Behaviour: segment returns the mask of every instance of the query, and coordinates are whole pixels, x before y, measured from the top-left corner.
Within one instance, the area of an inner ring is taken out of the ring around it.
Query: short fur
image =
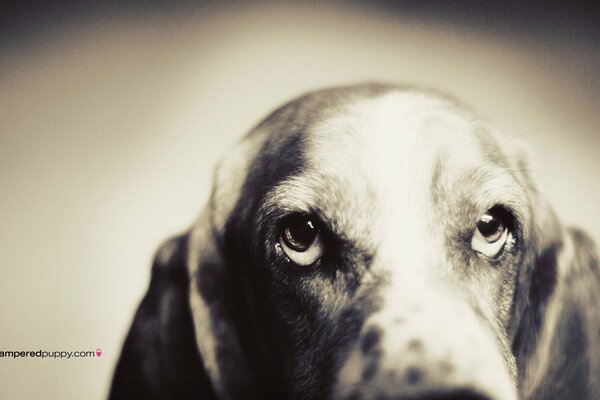
[[[525,153],[512,145],[509,149],[483,121],[454,100],[429,90],[372,84],[312,92],[276,110],[243,139],[218,163],[210,202],[190,231],[164,244],[156,255],[150,287],[136,314],[114,374],[110,399],[240,399],[247,398],[458,399],[596,399],[600,397],[600,276],[595,245],[581,230],[564,229],[529,177]],[[307,268],[293,264],[278,242],[282,221],[291,213],[309,214],[321,222],[325,251],[321,259]],[[477,254],[470,245],[478,215],[499,206],[513,217],[510,240],[500,256],[492,259]]]

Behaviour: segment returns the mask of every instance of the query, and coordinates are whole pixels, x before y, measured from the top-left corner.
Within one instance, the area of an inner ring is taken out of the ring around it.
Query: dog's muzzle
[[[340,399],[408,399],[413,400],[438,399],[516,400],[516,388],[511,373],[511,358],[507,361],[500,342],[464,298],[455,292],[449,293],[435,286],[422,283],[409,285],[391,285],[385,289],[381,308],[366,321],[356,342],[340,371],[334,397]]]

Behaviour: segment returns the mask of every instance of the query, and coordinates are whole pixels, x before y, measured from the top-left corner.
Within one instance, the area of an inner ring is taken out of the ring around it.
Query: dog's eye
[[[476,229],[471,242],[471,245],[474,250],[488,257],[493,258],[499,255],[505,244],[508,238],[508,222],[504,212],[493,208],[481,216],[477,222]]]
[[[302,266],[307,266],[312,264],[322,257],[323,250],[323,246],[320,233],[314,221],[306,216],[298,215],[292,215],[284,220],[279,238],[279,242],[286,255],[295,263]]]

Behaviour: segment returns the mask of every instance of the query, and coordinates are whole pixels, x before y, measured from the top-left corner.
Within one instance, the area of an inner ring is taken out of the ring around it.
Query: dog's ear
[[[197,348],[189,302],[189,277],[186,265],[188,234],[170,240],[161,246],[154,260],[150,285],[135,315],[133,324],[125,341],[115,372],[109,397],[111,400],[130,399],[210,399],[215,397]]]
[[[255,340],[253,318],[247,311],[253,305],[246,303],[244,281],[231,266],[231,255],[225,250],[226,228],[235,209],[244,214],[242,192],[252,164],[269,133],[268,129],[256,129],[235,145],[219,163],[215,171],[211,196],[208,204],[188,234],[171,240],[162,246],[155,259],[150,286],[135,316],[133,324],[127,337],[114,375],[110,396],[110,400],[137,398],[143,399],[232,398],[261,398],[260,393],[278,393],[274,385],[269,385],[272,370],[250,367],[247,354],[252,354],[254,360],[263,358],[259,341]],[[264,383],[259,389],[258,380]]]
[[[600,272],[596,247],[591,239],[581,230],[563,228],[552,210],[527,174],[529,169],[522,149],[517,156],[515,170],[520,171],[522,182],[529,189],[531,217],[530,230],[525,248],[526,254],[517,282],[514,305],[515,322],[513,326],[513,352],[517,358],[520,391],[523,399],[562,399],[566,398],[589,399],[600,399],[600,306]]]
[[[260,398],[258,390],[266,390],[258,387],[258,377],[265,372],[249,362],[250,354],[255,354],[260,344],[253,331],[251,311],[252,305],[245,290],[247,283],[240,276],[240,270],[233,265],[237,255],[227,246],[227,228],[235,218],[233,214],[247,212],[243,209],[250,200],[243,198],[244,187],[247,183],[248,175],[252,173],[252,162],[260,151],[263,142],[268,135],[267,131],[259,130],[253,132],[235,145],[218,164],[214,174],[212,194],[208,205],[192,229],[188,262],[190,281],[190,301],[195,332],[195,340],[210,380],[218,398]]]
[[[235,304],[235,278],[226,266],[220,244],[225,224],[237,201],[236,194],[240,192],[244,177],[243,152],[249,153],[242,143],[235,147],[239,150],[221,161],[216,171],[211,199],[188,234],[171,239],[161,246],[154,260],[150,286],[136,313],[115,371],[110,394],[110,400],[129,399],[170,399],[253,398],[254,388],[251,372],[241,348],[237,324],[239,309]]]
[[[530,399],[562,399],[566,398],[589,399],[600,399],[600,311],[600,273],[596,247],[592,240],[581,230],[571,229],[564,233],[561,251],[556,260],[557,266],[555,287],[547,302],[536,350],[533,357],[527,384],[524,392]]]

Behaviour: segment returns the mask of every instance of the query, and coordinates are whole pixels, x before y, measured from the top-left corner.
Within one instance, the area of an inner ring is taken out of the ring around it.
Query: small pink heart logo
[[[97,358],[98,356],[99,358],[102,354],[102,350],[101,348],[97,348],[96,351]]]

